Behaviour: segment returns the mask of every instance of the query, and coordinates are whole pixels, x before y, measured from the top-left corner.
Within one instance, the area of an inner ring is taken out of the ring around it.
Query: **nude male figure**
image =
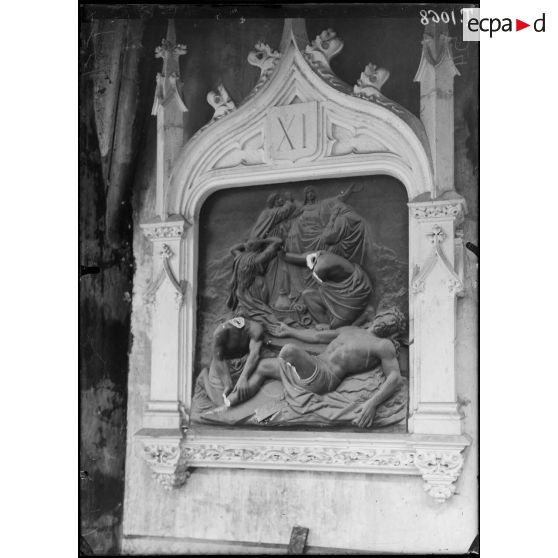
[[[282,324],[272,333],[279,337],[293,337],[302,341],[313,343],[329,343],[325,351],[316,357],[293,344],[287,344],[281,349],[278,358],[261,359],[255,371],[251,376],[244,391],[246,398],[252,397],[267,379],[281,380],[280,368],[283,361],[287,367],[291,367],[292,375],[298,385],[316,394],[324,394],[335,390],[346,376],[360,373],[371,370],[380,364],[386,379],[374,395],[361,406],[360,414],[352,423],[361,428],[369,428],[373,422],[377,407],[395,393],[400,383],[401,375],[394,342],[390,339],[401,335],[404,330],[405,318],[399,310],[394,308],[378,314],[372,323],[366,328],[351,326],[342,327],[336,330],[310,330],[296,329]],[[232,406],[246,400],[236,389],[228,398]]]
[[[207,395],[217,405],[222,405],[233,388],[228,360],[242,357],[247,354],[246,362],[235,387],[235,393],[244,399],[248,398],[247,386],[249,377],[255,369],[259,360],[261,347],[263,343],[263,327],[257,322],[241,317],[235,317],[219,325],[213,333],[213,343],[212,358],[209,369],[205,368],[201,373],[206,375],[204,381]]]

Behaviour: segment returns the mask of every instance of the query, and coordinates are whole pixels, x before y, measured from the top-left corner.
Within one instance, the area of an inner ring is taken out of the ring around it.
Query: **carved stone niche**
[[[144,428],[135,436],[143,448],[142,454],[156,477],[167,489],[185,484],[189,467],[226,467],[372,473],[422,476],[427,493],[440,503],[452,495],[463,464],[463,451],[471,442],[462,432],[462,419],[457,406],[455,370],[456,303],[463,290],[462,246],[456,230],[466,209],[463,199],[452,191],[437,195],[428,139],[422,123],[407,110],[379,94],[380,83],[374,82],[371,65],[365,72],[370,80],[355,91],[332,75],[328,60],[342,50],[342,43],[330,30],[309,44],[287,24],[280,53],[260,44],[256,48],[262,72],[256,91],[236,108],[232,103],[182,147],[173,164],[168,183],[157,189],[157,208],[161,208],[156,221],[142,225],[147,238],[153,243],[153,280],[143,294],[152,301],[150,394],[144,411]],[[409,201],[409,277],[410,379],[409,432],[404,434],[382,434],[362,432],[261,432],[244,428],[224,429],[205,427],[188,428],[196,337],[196,307],[200,208],[211,193],[221,189],[338,177],[380,175],[395,176],[406,188]],[[224,88],[210,99],[217,110],[228,97]],[[366,85],[379,91],[368,96],[360,90]]]

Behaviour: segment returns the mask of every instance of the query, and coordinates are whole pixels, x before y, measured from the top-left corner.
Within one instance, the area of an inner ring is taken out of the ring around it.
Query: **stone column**
[[[454,190],[454,107],[453,88],[454,76],[460,75],[453,61],[450,45],[450,39],[447,34],[447,24],[441,23],[429,23],[425,28],[422,44],[422,56],[414,81],[420,82],[420,117],[425,127],[430,146],[434,170],[435,187],[431,197],[436,198],[446,191]]]

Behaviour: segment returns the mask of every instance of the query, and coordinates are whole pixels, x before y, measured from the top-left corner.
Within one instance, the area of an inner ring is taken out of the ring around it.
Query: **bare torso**
[[[343,378],[348,375],[356,374],[370,370],[379,365],[383,354],[386,348],[386,340],[377,337],[367,330],[357,327],[348,326],[340,328],[338,337],[331,342],[319,357],[324,362],[328,364],[332,373],[339,378]]]

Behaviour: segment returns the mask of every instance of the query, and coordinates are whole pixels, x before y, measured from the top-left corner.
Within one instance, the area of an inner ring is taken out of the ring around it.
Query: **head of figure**
[[[306,261],[307,267],[311,270],[313,270],[317,262],[318,256],[318,252],[313,252],[315,253],[308,254],[306,257]]]
[[[268,196],[266,201],[268,208],[271,208],[283,205],[282,199],[279,193],[275,192]]]
[[[375,335],[382,338],[392,337],[397,338],[404,334],[406,327],[406,320],[405,316],[398,308],[394,306],[378,312],[369,326],[369,330]]]
[[[284,196],[285,201],[294,202],[294,198],[292,192],[290,191],[285,191]]]
[[[305,205],[312,204],[316,203],[317,199],[315,189],[311,186],[307,186],[304,190],[305,198],[305,202],[304,200]]]

